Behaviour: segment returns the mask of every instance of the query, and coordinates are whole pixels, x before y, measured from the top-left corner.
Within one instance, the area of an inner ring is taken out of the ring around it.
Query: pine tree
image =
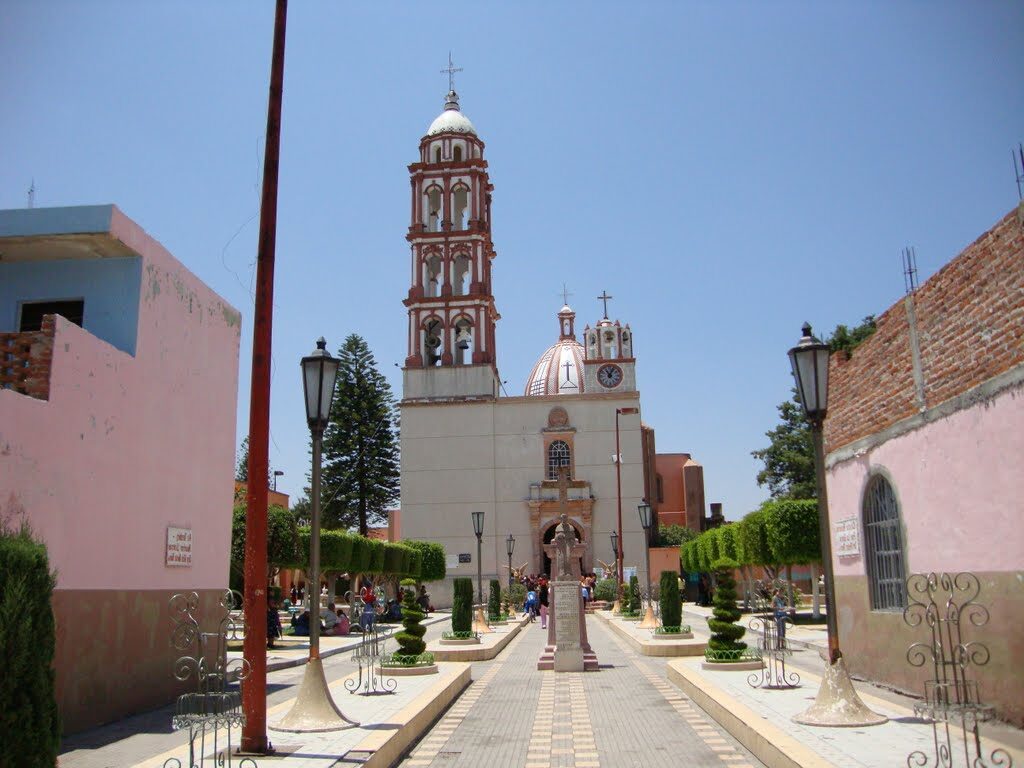
[[[323,444],[322,494],[322,518],[324,526],[330,528],[350,528],[358,525],[359,534],[367,536],[369,525],[386,521],[386,509],[397,500],[399,491],[399,458],[394,400],[389,383],[377,369],[375,360],[366,343],[359,335],[349,335],[338,353],[341,362]]]

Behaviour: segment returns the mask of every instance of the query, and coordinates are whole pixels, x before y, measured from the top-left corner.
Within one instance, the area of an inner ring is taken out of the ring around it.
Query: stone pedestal
[[[549,605],[548,644],[540,656],[537,666],[538,670],[551,670],[563,672],[597,671],[598,661],[587,639],[585,615],[580,585],[576,580],[552,581],[549,586]]]

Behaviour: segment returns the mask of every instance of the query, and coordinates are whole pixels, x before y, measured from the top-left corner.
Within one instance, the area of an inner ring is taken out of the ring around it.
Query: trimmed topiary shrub
[[[414,540],[404,540],[403,544],[420,552],[422,558],[418,578],[422,582],[432,582],[444,579],[446,575],[445,551],[443,545],[433,542]]]
[[[639,613],[641,606],[641,598],[638,578],[635,574],[630,577],[628,594],[629,610],[632,613]]]
[[[470,632],[472,628],[473,584],[472,579],[467,577],[460,577],[453,580],[452,632]]]
[[[679,575],[672,571],[663,571],[660,576],[660,603],[661,619],[663,627],[678,627],[681,623],[681,605],[678,585]]]
[[[525,585],[518,582],[514,582],[508,589],[509,601],[515,611],[522,611],[525,603],[527,591]]]
[[[614,578],[599,580],[595,586],[595,600],[604,601],[611,603],[615,601],[616,597],[615,589],[616,583]]]
[[[416,601],[415,592],[411,587],[403,588],[402,619],[403,631],[396,634],[395,639],[401,648],[393,654],[394,659],[403,663],[412,664],[417,663],[409,659],[418,657],[426,651],[426,645],[422,639],[426,631],[426,627],[422,626],[421,622],[425,616]]]
[[[737,565],[735,561],[723,558],[713,562],[717,584],[713,600],[713,618],[708,618],[708,625],[712,633],[706,653],[706,658],[721,661],[740,661],[744,650],[748,647],[739,639],[745,634],[745,628],[737,623],[743,614],[737,606],[736,584],[733,573]]]
[[[489,619],[496,620],[501,618],[501,591],[499,581],[493,578],[489,583],[488,615]]]
[[[52,767],[56,764],[61,729],[55,694],[55,677],[53,666],[55,651],[55,623],[52,608],[52,597],[56,579],[50,569],[45,545],[34,539],[29,525],[23,524],[17,532],[0,521],[0,647],[4,655],[3,672],[0,676],[0,766]]]

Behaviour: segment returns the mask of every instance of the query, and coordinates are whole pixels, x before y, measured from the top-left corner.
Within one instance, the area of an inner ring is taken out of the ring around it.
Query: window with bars
[[[548,446],[547,477],[550,481],[558,478],[558,471],[560,467],[571,467],[570,447],[564,440],[555,440]]]
[[[901,610],[906,607],[904,547],[897,500],[892,486],[882,475],[877,475],[869,481],[865,494],[863,506],[865,541],[865,556],[871,600],[872,610]]]

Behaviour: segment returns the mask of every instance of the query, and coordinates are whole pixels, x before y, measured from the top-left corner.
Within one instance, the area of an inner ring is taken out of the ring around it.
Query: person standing
[[[271,649],[275,647],[274,643],[275,639],[281,637],[283,633],[276,601],[272,599],[268,601],[267,616],[267,648]]]
[[[540,607],[541,628],[546,629],[547,625],[549,598],[548,583],[546,578],[541,577],[538,589],[538,600]]]
[[[772,598],[772,605],[777,631],[777,648],[781,649],[785,649],[785,637],[787,614],[786,607],[786,601],[779,589],[775,589]]]

